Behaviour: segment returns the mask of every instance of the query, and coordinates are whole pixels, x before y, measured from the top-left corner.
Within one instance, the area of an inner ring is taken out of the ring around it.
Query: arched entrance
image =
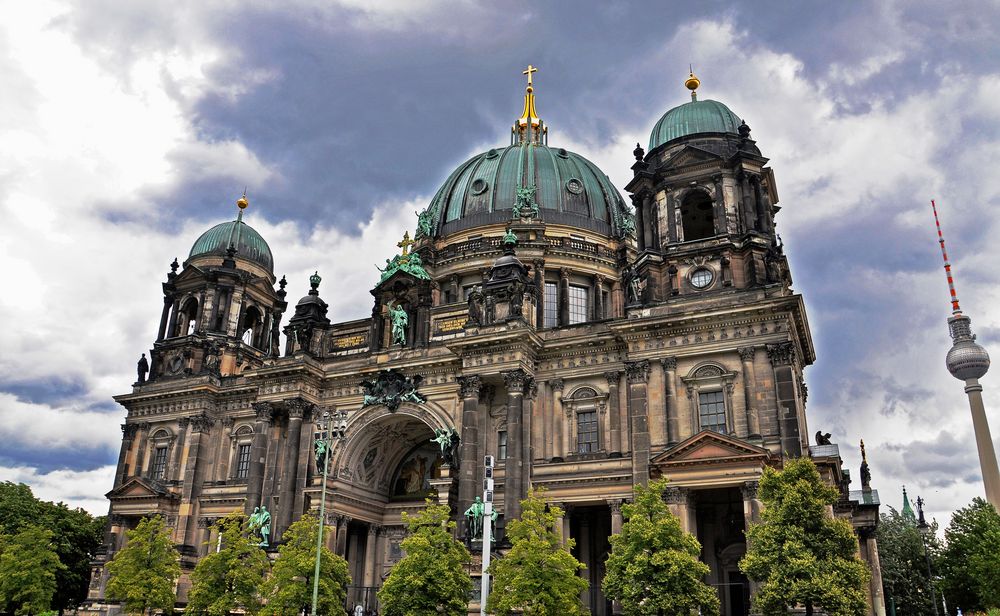
[[[359,604],[367,611],[377,609],[375,594],[392,565],[402,557],[400,543],[405,535],[402,512],[412,513],[423,507],[426,497],[447,501],[454,490],[448,477],[442,477],[439,447],[432,441],[434,430],[448,426],[447,414],[432,404],[418,404],[405,404],[393,413],[383,406],[366,407],[348,421],[347,439],[334,452],[335,481],[332,486],[334,494],[328,504],[338,523],[336,551],[347,559],[353,583],[348,594],[349,611]]]

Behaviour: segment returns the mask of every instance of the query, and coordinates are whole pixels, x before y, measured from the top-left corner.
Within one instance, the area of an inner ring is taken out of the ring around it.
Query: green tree
[[[866,566],[856,555],[857,540],[850,522],[830,516],[826,508],[837,501],[838,490],[824,484],[813,462],[805,457],[787,461],[782,471],[766,468],[760,482],[759,495],[765,506],[760,524],[751,524],[748,533],[749,550],[740,563],[741,570],[760,584],[753,600],[756,611],[767,616],[781,614],[798,605],[803,605],[807,616],[812,616],[814,608],[820,607],[831,616],[863,616],[867,610],[864,586],[869,575]]]
[[[51,606],[58,610],[74,607],[86,598],[90,576],[90,564],[102,540],[106,519],[102,517],[95,518],[82,509],[72,509],[61,503],[56,504],[36,499],[27,485],[3,481],[0,485],[0,533],[14,534],[30,526],[38,526],[52,531],[54,547],[61,563],[66,566],[56,569],[56,589]]]
[[[25,614],[35,614],[49,609],[56,590],[56,572],[64,568],[60,562],[52,544],[53,532],[36,526],[28,526],[12,537],[6,538],[0,561],[0,603],[18,616]]]
[[[205,556],[199,561],[192,574],[192,586],[188,594],[187,612],[194,614],[206,614],[210,616],[225,616],[238,609],[249,615],[259,614],[263,606],[263,587],[270,565],[267,554],[258,546],[259,540],[250,536],[246,520],[239,514],[231,514],[219,523],[222,542],[221,549]]]
[[[933,616],[935,611],[927,570],[927,563],[924,550],[926,540],[933,562],[938,548],[936,537],[937,523],[931,525],[926,537],[922,536],[913,519],[890,508],[888,513],[882,513],[877,530],[877,539],[885,601],[894,599],[897,613],[916,616],[922,615]]]
[[[268,599],[264,613],[278,616],[297,613],[304,608],[308,611],[311,604],[315,562],[318,521],[314,515],[304,515],[300,520],[292,524],[283,534],[283,543],[279,549],[279,555],[274,563],[271,576],[265,586]],[[330,551],[324,544],[321,553],[318,600],[317,605],[318,614],[345,614],[346,588],[351,582],[346,560]],[[323,526],[324,535],[330,530]]]
[[[577,573],[586,566],[570,554],[574,542],[568,539],[565,547],[554,527],[557,517],[563,516],[563,511],[555,505],[546,506],[544,491],[531,489],[527,499],[522,500],[522,518],[508,521],[506,535],[512,546],[509,552],[491,565],[490,572],[494,578],[487,606],[490,612],[500,614],[516,612],[529,616],[571,616],[587,614],[580,597],[590,584]]]
[[[967,613],[1000,606],[1000,525],[1000,514],[984,499],[976,497],[970,505],[956,511],[945,531],[946,545],[941,556],[942,587],[950,609],[960,608]]]
[[[471,560],[469,552],[453,535],[456,524],[450,520],[450,508],[427,499],[427,506],[416,515],[403,514],[403,520],[408,526],[410,535],[400,544],[406,555],[392,568],[378,595],[384,616],[417,616],[443,614],[453,616],[466,616],[472,581],[466,567]]]
[[[622,511],[625,520],[621,532],[610,537],[612,550],[607,561],[603,589],[607,596],[619,601],[625,615],[668,615],[687,616],[696,611],[706,616],[718,615],[720,605],[716,591],[702,581],[710,572],[709,566],[699,561],[701,546],[695,537],[683,531],[679,519],[670,512],[662,497],[668,481],[662,479],[647,486],[636,485],[634,489],[634,504],[623,504]]]
[[[134,530],[127,531],[127,543],[108,564],[109,579],[106,588],[106,595],[111,600],[124,602],[125,610],[132,614],[150,613],[158,609],[171,614],[175,600],[175,585],[180,573],[179,556],[170,537],[170,532],[159,516],[142,519]]]

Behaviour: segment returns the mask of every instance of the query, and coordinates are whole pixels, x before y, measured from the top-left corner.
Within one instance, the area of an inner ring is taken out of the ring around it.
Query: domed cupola
[[[227,257],[231,246],[235,251],[233,256],[247,260],[262,267],[273,276],[273,256],[267,243],[257,231],[242,221],[243,211],[248,204],[245,194],[237,203],[239,207],[239,212],[236,220],[218,224],[206,231],[196,240],[191,249],[188,260],[203,256],[210,256]]]
[[[528,84],[524,98],[524,110],[511,129],[511,144],[503,148],[494,148],[473,157],[460,165],[448,178],[436,194],[427,209],[419,215],[417,236],[443,237],[471,228],[531,217],[552,224],[562,224],[620,238],[634,233],[633,214],[607,176],[596,165],[579,154],[549,145],[547,128],[535,110],[535,96],[530,74],[538,69],[528,66]]]
[[[659,119],[652,129],[649,141],[649,152],[674,140],[694,135],[709,134],[740,136],[741,119],[724,104],[713,100],[697,100],[696,89],[700,86],[700,81],[692,72],[684,84],[691,92],[691,102],[680,105],[669,110]]]

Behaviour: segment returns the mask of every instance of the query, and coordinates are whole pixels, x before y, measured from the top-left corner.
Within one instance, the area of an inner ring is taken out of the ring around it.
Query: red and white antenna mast
[[[943,258],[946,275],[949,288],[953,315],[957,316],[961,315],[961,310],[955,288],[951,266],[947,253],[935,202],[932,198],[931,203]]]

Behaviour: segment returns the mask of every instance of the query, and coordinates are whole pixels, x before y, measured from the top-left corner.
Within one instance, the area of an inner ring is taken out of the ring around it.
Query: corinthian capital
[[[629,383],[644,383],[648,382],[649,374],[649,364],[648,360],[638,360],[640,361],[625,362],[625,368]]]
[[[256,415],[256,421],[261,422],[270,423],[272,415],[272,404],[267,402],[259,402],[252,405]]]
[[[516,370],[506,371],[501,373],[504,377],[507,390],[510,393],[523,393],[528,376],[524,370],[520,369],[514,369]]]
[[[740,356],[742,361],[747,362],[753,361],[756,353],[756,348],[752,346],[738,347],[737,350]]]
[[[773,366],[784,365],[790,365],[794,363],[795,357],[795,349],[794,344],[790,341],[766,345],[766,351]]]
[[[478,398],[482,385],[481,377],[477,375],[471,375],[469,376],[461,376],[457,378],[457,380],[460,386],[461,398]]]

